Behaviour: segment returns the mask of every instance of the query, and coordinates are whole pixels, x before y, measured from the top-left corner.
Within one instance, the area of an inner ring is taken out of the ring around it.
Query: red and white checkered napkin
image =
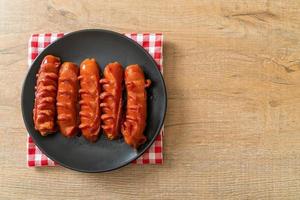
[[[157,63],[158,68],[163,74],[163,69],[162,64],[163,56],[162,52],[163,44],[163,35],[160,33],[133,33],[129,34],[124,34],[135,41],[148,51]],[[48,33],[44,34],[34,34],[30,37],[29,41],[28,50],[28,64],[30,67],[33,61],[44,48],[57,39],[64,36],[64,33]],[[162,140],[164,128],[162,130],[151,147],[140,157],[132,163],[141,164],[162,164],[163,160],[162,146],[163,144]],[[29,167],[46,166],[53,166],[58,165],[44,154],[43,154],[34,143],[31,137],[28,134],[27,147],[27,162]]]

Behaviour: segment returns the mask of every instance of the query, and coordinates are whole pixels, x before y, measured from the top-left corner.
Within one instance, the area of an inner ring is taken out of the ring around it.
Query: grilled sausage
[[[147,94],[145,89],[151,84],[151,80],[145,80],[144,74],[142,70],[139,65],[129,65],[125,70],[125,82],[127,94],[127,101],[126,116],[121,128],[121,131],[124,137],[126,143],[133,147],[133,148],[137,148],[146,141],[146,137],[143,134],[146,125],[147,109]]]
[[[104,78],[100,80],[100,84],[102,84],[102,92],[100,96],[101,103],[100,106],[102,109],[102,114],[101,118],[102,122],[102,127],[107,137],[112,140],[118,138],[120,134],[122,109],[122,93],[123,71],[123,67],[117,62],[108,64],[105,68],[104,73]]]
[[[56,131],[55,126],[56,107],[55,105],[56,101],[57,89],[57,83],[58,77],[59,67],[61,63],[59,58],[51,55],[44,56],[44,58],[40,67],[39,71],[37,75],[37,80],[35,90],[35,100],[33,112],[33,118],[35,129],[39,131],[42,136],[45,136]]]
[[[78,78],[80,82],[80,88],[79,93],[81,98],[79,102],[80,110],[79,114],[81,123],[79,127],[81,130],[84,137],[89,141],[94,142],[98,139],[99,135],[100,127],[100,89],[99,78],[100,80],[99,73],[99,68],[95,60],[96,59],[85,59],[80,66],[80,75]]]
[[[57,104],[57,123],[62,134],[67,137],[73,137],[77,132],[77,111],[78,89],[78,68],[76,64],[69,62],[64,62],[61,67],[59,71],[58,86],[57,101],[56,106]]]

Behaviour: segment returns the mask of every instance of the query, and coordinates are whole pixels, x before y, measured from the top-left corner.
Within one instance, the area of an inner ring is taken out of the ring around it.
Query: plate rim
[[[121,37],[126,40],[133,44],[145,53],[145,54],[151,61],[155,66],[158,65],[152,56],[140,45],[135,41],[125,35],[114,31],[103,29],[84,29],[75,31],[67,33],[63,37],[59,38],[50,44],[40,52],[28,68],[22,85],[21,98],[21,108],[23,121],[27,131],[27,134],[29,134],[34,142],[34,143],[42,152],[44,154],[49,158],[60,165],[68,169],[80,172],[89,173],[93,173],[108,172],[113,171],[119,169],[128,165],[133,161],[137,159],[145,153],[145,151],[149,149],[161,131],[163,127],[166,115],[167,109],[167,94],[166,85],[163,76],[157,67],[155,69],[158,73],[163,87],[162,87],[164,95],[164,100],[165,102],[163,108],[164,108],[163,113],[163,117],[159,125],[158,130],[145,148],[134,157],[125,161],[122,165],[112,168],[104,170],[95,170],[79,169],[58,161],[43,150],[40,146],[36,141],[29,129],[29,128],[25,119],[24,104],[24,99],[26,95],[25,92],[25,84],[30,72],[32,67],[37,64],[38,57],[41,57],[42,53],[52,46],[53,46],[58,42],[62,40],[75,34],[79,34],[83,32],[93,32],[108,33],[116,36]]]

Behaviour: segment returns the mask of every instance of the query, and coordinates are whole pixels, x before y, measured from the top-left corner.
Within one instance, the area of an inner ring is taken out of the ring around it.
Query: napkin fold
[[[163,35],[160,33],[127,33],[123,35],[135,41],[145,49],[153,57],[157,64],[157,66],[161,73],[163,73],[163,68],[162,64],[163,60],[163,52],[162,54],[163,46]],[[35,34],[31,35],[28,45],[28,66],[30,67],[32,63],[39,53],[50,44],[59,38],[63,37],[66,34],[62,33],[45,33],[43,34]],[[149,149],[145,151],[143,155],[131,163],[138,164],[163,164],[163,140],[164,127],[156,138],[154,142]],[[50,166],[54,166],[59,165],[53,161],[46,156],[34,143],[32,139],[28,133],[27,136],[27,164],[29,167]]]

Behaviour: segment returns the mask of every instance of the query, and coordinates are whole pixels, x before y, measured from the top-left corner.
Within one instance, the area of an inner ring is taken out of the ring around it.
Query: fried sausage
[[[37,80],[35,88],[35,100],[33,112],[33,118],[35,129],[39,131],[42,136],[45,136],[56,131],[55,126],[56,107],[57,83],[58,77],[59,67],[61,63],[60,58],[50,55],[46,55],[43,60],[38,73],[36,76]]]
[[[126,116],[122,125],[121,130],[125,140],[125,142],[134,148],[137,148],[147,140],[143,133],[146,125],[147,109],[147,94],[145,89],[151,84],[151,80],[145,80],[144,74],[142,70],[139,65],[129,65],[125,70],[125,82],[127,94],[127,101]]]
[[[80,104],[80,110],[79,115],[81,124],[78,126],[81,130],[84,137],[89,141],[94,142],[98,139],[99,135],[100,127],[100,95],[99,72],[99,68],[95,60],[96,59],[85,59],[80,66],[80,75],[78,78],[80,82],[80,87],[79,91],[80,97],[79,106]]]
[[[102,86],[102,92],[100,96],[101,103],[100,106],[102,110],[102,114],[101,118],[102,122],[102,127],[106,135],[110,140],[118,138],[120,134],[122,109],[122,97],[123,67],[117,62],[108,64],[105,68],[104,73],[104,78],[99,81]]]
[[[56,102],[57,110],[57,123],[62,134],[67,137],[73,137],[77,132],[77,112],[78,90],[78,68],[76,64],[69,62],[64,62],[61,66],[59,73],[58,83],[57,104]]]

